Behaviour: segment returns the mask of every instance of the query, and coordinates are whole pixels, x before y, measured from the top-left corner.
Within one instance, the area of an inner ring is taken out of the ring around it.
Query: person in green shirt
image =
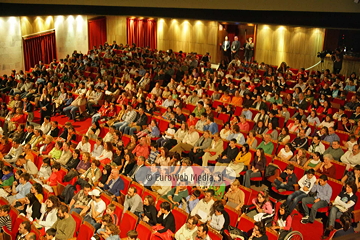
[[[222,178],[222,174],[219,172],[217,172],[213,174],[214,180],[208,189],[213,189],[215,193],[214,196],[215,199],[220,200],[222,199],[225,193],[225,187],[226,187],[225,183],[223,179],[220,178]]]
[[[187,185],[186,181],[181,181],[178,186],[177,186],[173,188],[165,195],[162,197],[164,198],[173,204],[173,207],[178,206],[182,200],[182,199],[187,197],[188,195]]]
[[[200,117],[202,113],[206,112],[205,111],[204,104],[202,101],[199,101],[197,105],[193,111],[193,113],[194,113],[196,117]]]
[[[57,141],[54,148],[49,152],[49,157],[52,159],[56,160],[60,159],[60,158],[62,154],[62,150],[61,150],[63,143],[59,141]]]
[[[0,185],[1,189],[3,187],[12,186],[14,179],[14,175],[10,166],[5,165],[2,169],[3,175],[3,176],[0,181]]]
[[[270,154],[271,155],[273,151],[274,147],[274,145],[271,141],[271,137],[270,134],[265,134],[264,137],[264,139],[257,148],[257,149],[262,148],[266,154]]]

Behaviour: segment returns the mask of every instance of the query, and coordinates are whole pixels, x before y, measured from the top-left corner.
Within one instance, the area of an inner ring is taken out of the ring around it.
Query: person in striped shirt
[[[2,229],[5,225],[11,232],[11,219],[9,215],[10,209],[11,209],[10,205],[2,205],[4,206],[0,206],[0,228],[2,232]]]

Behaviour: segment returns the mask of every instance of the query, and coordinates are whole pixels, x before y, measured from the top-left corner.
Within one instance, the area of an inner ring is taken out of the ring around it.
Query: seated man
[[[55,240],[56,230],[54,228],[50,228],[47,230],[46,231],[45,239],[48,240]]]
[[[164,196],[162,196],[176,206],[180,206],[179,205],[182,201],[182,199],[187,197],[188,196],[187,183],[188,182],[182,181],[181,181],[178,186],[177,186],[173,188]]]
[[[275,179],[272,185],[280,192],[287,191],[292,191],[294,190],[294,186],[293,185],[297,183],[297,178],[295,174],[294,173],[294,165],[290,163],[280,175],[281,176],[276,179]]]
[[[70,213],[75,212],[79,214],[80,214],[81,211],[87,206],[91,199],[91,197],[89,194],[89,193],[91,190],[92,186],[89,184],[85,184],[82,190],[79,191],[71,200],[69,205]]]
[[[23,153],[23,149],[21,145],[19,140],[12,142],[12,147],[8,153],[8,154],[4,156],[3,160],[9,163],[15,163],[20,155]]]
[[[194,126],[190,126],[189,129],[189,130],[185,135],[184,139],[179,143],[173,147],[170,151],[171,152],[176,152],[180,154],[184,151],[190,151],[194,146],[196,142],[199,138],[199,133],[195,130]]]
[[[355,144],[352,149],[353,150],[349,150],[343,155],[342,155],[340,159],[342,163],[348,164],[347,165],[347,169],[353,168],[355,166],[360,164],[360,156],[359,145],[357,144]]]
[[[76,225],[76,223],[72,216],[68,213],[69,209],[68,206],[61,204],[58,209],[57,216],[58,216],[58,220],[56,221],[52,227],[52,228],[56,230],[55,240],[67,240],[73,237],[75,231]]]
[[[137,158],[137,163],[133,168],[128,175],[131,178],[135,181],[141,184],[143,184],[145,181],[147,176],[150,176],[148,175],[149,171],[149,169],[146,165],[145,167],[145,159],[143,156],[141,156]]]
[[[146,159],[148,158],[150,153],[149,148],[146,137],[141,137],[139,141],[139,145],[138,143],[135,148],[132,152],[136,157],[140,157],[141,156],[145,158]]]
[[[317,211],[319,208],[326,207],[330,203],[330,199],[332,195],[332,188],[327,182],[328,179],[326,175],[321,175],[319,179],[316,180],[316,182],[311,190],[311,192],[316,192],[316,196],[314,197],[306,197],[302,199],[302,206],[305,212],[305,216],[302,218],[301,222],[302,224],[313,223],[315,219]],[[313,204],[311,208],[311,211],[309,215],[309,209],[307,205],[308,204]]]
[[[106,183],[105,184],[99,183],[98,186],[104,190],[108,194],[113,198],[120,196],[120,189],[121,191],[124,187],[124,184],[122,179],[120,177],[119,170],[115,168],[111,170],[111,173]]]
[[[333,141],[331,144],[331,146],[327,148],[323,154],[323,155],[328,154],[332,155],[334,159],[334,160],[339,161],[344,153],[343,149],[341,148],[340,143],[339,141]]]
[[[213,197],[215,193],[213,189],[208,189],[205,193],[205,195],[203,199],[199,201],[195,207],[191,212],[191,216],[193,216],[197,215],[201,218],[199,220],[204,223],[207,222],[208,218],[210,217],[210,213],[213,205],[214,204],[214,200],[211,198]]]
[[[25,221],[21,223],[20,224],[18,230],[18,232],[16,236],[16,240],[25,240],[28,234],[29,236],[31,229],[31,223],[29,221]]]
[[[228,166],[231,161],[235,160],[235,159],[239,152],[239,150],[236,146],[236,139],[231,139],[229,144],[228,146],[221,154],[218,158],[217,161],[216,166]]]
[[[205,130],[203,134],[196,142],[193,149],[191,151],[190,150],[189,157],[192,163],[197,163],[195,164],[201,165],[202,161],[201,157],[205,154],[204,150],[210,147],[212,140],[210,131],[206,130]]]
[[[197,231],[197,226],[198,220],[196,217],[192,216],[190,217],[189,217],[187,221],[175,234],[175,239],[178,240],[183,240],[194,239],[196,235]]]
[[[69,105],[71,106],[66,107],[63,109],[64,113],[68,116],[69,119],[71,119],[75,120],[77,110],[78,111],[79,111],[81,115],[85,109],[85,105],[87,104],[87,101],[85,97],[85,94],[81,94]]]
[[[264,151],[264,153],[269,154],[271,155],[273,151],[274,147],[274,145],[271,141],[271,137],[270,134],[264,134],[264,140],[261,142],[257,148],[257,149],[262,148]]]
[[[316,181],[315,173],[314,169],[309,169],[306,173],[298,182],[300,188],[301,189],[296,191],[287,197],[286,204],[289,208],[289,213],[292,213],[293,210],[296,206],[304,197],[308,196],[308,194],[314,185]]]
[[[106,205],[104,201],[101,198],[100,194],[101,194],[100,190],[96,189],[93,190],[89,192],[89,196],[90,195],[92,199],[88,204],[80,213],[81,216],[84,216],[84,221],[89,222],[96,230],[100,228],[101,224],[97,222],[97,218],[101,218],[106,209]]]
[[[197,230],[197,234],[195,240],[211,240],[211,239],[208,234],[209,229],[207,225],[204,223],[199,226]]]
[[[145,112],[144,108],[140,107],[138,110],[138,113],[136,117],[135,122],[130,123],[129,125],[124,127],[123,132],[125,134],[132,135],[136,132],[134,131],[140,131],[142,130],[142,126],[147,125],[148,118]]]
[[[142,199],[138,193],[137,195],[137,190],[135,187],[131,187],[128,189],[128,193],[125,198],[124,206],[124,210],[126,211],[128,210],[136,215],[140,217],[142,212],[143,212],[143,203]]]
[[[175,220],[174,216],[171,211],[171,207],[169,203],[167,202],[162,202],[160,205],[160,209],[157,215],[157,221],[158,225],[154,226],[153,229],[157,231],[153,234],[158,236],[162,239],[161,235],[167,233],[167,232],[173,235],[175,231],[176,227],[175,226]]]
[[[209,224],[211,227],[218,231],[220,231],[222,230],[225,223],[225,219],[223,214],[224,208],[224,206],[222,205],[218,205],[217,207],[216,205],[214,212],[211,217],[211,220]]]
[[[19,179],[19,183],[18,185],[14,182],[12,187],[12,191],[10,192],[13,194],[7,197],[6,198],[10,204],[19,199],[24,198],[29,193],[32,186],[32,185],[29,181],[31,177],[30,178],[30,174],[26,173],[22,173],[24,174],[21,174]]]
[[[298,137],[295,138],[292,143],[291,143],[293,147],[297,149],[302,148],[303,148],[307,149],[308,147],[308,138],[306,137],[305,130],[303,129],[301,129],[298,134]]]
[[[38,173],[38,169],[37,167],[31,160],[27,159],[26,160],[24,156],[19,156],[18,161],[17,159],[16,165],[24,172],[26,172],[30,174],[31,175],[36,175]]]

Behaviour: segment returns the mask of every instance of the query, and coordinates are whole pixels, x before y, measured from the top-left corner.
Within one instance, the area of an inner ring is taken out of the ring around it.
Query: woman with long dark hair
[[[292,223],[292,217],[290,214],[288,207],[285,203],[282,203],[279,208],[273,220],[273,223],[271,228],[278,231],[279,235],[278,240],[283,240],[285,237],[290,231]]]
[[[266,160],[264,150],[261,148],[260,148],[256,150],[256,151],[254,159],[251,164],[250,169],[246,171],[246,173],[244,177],[243,185],[246,187],[250,188],[250,179],[254,177],[261,177],[262,171],[265,170]]]

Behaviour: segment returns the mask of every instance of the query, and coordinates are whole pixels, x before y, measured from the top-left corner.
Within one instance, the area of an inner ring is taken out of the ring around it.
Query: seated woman
[[[246,142],[241,148],[239,152],[234,161],[231,161],[229,165],[227,166],[234,170],[235,174],[236,172],[236,177],[240,177],[240,172],[244,171],[242,170],[247,170],[247,168],[250,164],[252,157],[250,152],[249,151],[249,146]]]
[[[351,181],[355,182],[356,185],[359,190],[360,188],[360,165],[355,165],[353,169],[353,171],[348,171],[345,175],[341,180],[341,181],[344,185],[348,182]]]
[[[113,144],[112,146],[111,142],[105,142],[103,151],[102,151],[101,155],[95,158],[95,159],[101,161],[99,162],[105,164],[110,163],[113,157]],[[110,160],[105,160],[108,159]]]
[[[96,160],[93,160],[90,167],[87,171],[80,175],[80,179],[84,180],[85,182],[90,184],[94,187],[100,178],[101,176],[101,171],[99,167],[100,165],[100,161]]]
[[[328,226],[324,234],[324,236],[328,236],[330,232],[334,229],[335,224],[335,220],[339,218],[345,213],[350,213],[354,210],[354,206],[358,200],[357,194],[356,196],[357,191],[357,187],[355,183],[353,182],[348,182],[345,186],[345,190],[342,191],[335,199],[330,210],[328,225]]]
[[[120,231],[119,227],[112,223],[108,223],[105,228],[106,230],[104,233],[103,231],[101,235],[104,239],[113,240],[120,240],[120,239],[119,235]]]
[[[245,199],[245,195],[243,191],[239,188],[240,184],[239,180],[236,179],[230,186],[229,190],[228,191],[224,196],[224,200],[226,201],[226,205],[227,205],[234,208],[238,211],[241,210],[242,206],[244,205]]]
[[[297,164],[301,166],[305,166],[304,165],[307,161],[306,154],[306,150],[302,148],[300,148],[299,150],[298,148],[297,154],[292,157],[289,161],[291,162],[295,162]]]
[[[62,154],[62,150],[63,142],[57,141],[55,144],[54,148],[50,151],[48,155],[42,156],[44,157],[48,157],[53,160],[57,160],[60,159],[60,158]]]
[[[282,203],[279,208],[275,215],[272,225],[271,229],[278,231],[279,234],[278,239],[279,240],[283,240],[285,237],[291,230],[292,221],[292,217],[289,212],[288,207],[285,203]]]
[[[316,171],[319,169],[322,164],[323,161],[322,156],[319,152],[316,152],[311,154],[312,156],[312,158],[307,161],[304,165],[303,167],[307,170],[312,168],[313,169]]]
[[[106,100],[105,99],[104,103],[98,111],[97,113],[92,116],[92,123],[98,122],[101,118],[106,117],[108,114],[110,109],[110,105],[108,101]]]
[[[332,238],[335,239],[339,237],[340,237],[355,233],[354,229],[351,225],[351,217],[348,215],[343,214],[340,218],[340,223],[342,227],[343,228],[338,229],[335,233]]]
[[[80,161],[80,151],[77,149],[75,149],[72,153],[72,155],[68,161],[64,166],[65,168],[69,170],[74,169],[75,169]]]
[[[11,147],[11,142],[9,141],[7,137],[3,136],[2,138],[1,136],[0,143],[0,153],[4,156],[9,152],[12,146]],[[24,132],[22,128],[21,134],[22,133]],[[14,138],[11,139],[14,141]],[[18,129],[20,127],[19,125]]]
[[[317,171],[318,172],[327,176],[327,177],[334,178],[335,178],[336,174],[336,167],[330,162],[334,160],[333,156],[330,154],[325,154],[323,157],[324,161],[323,162]]]
[[[82,174],[86,172],[89,168],[91,164],[90,161],[90,154],[86,152],[82,154],[82,158],[78,165],[77,165],[76,169],[79,174]]]
[[[23,110],[20,108],[16,108],[15,113],[13,117],[11,117],[10,121],[6,124],[8,124],[7,131],[10,132],[14,131],[17,127],[20,124],[24,124],[26,121],[26,117],[24,113],[23,115]]]
[[[157,215],[157,225],[153,226],[153,232],[150,239],[156,239],[157,237],[163,240],[170,240],[174,234],[175,232],[175,220],[174,216],[171,211],[171,207],[169,202],[162,202],[160,205],[160,209]]]
[[[266,163],[266,159],[264,151],[262,148],[260,148],[256,150],[256,151],[254,159],[251,164],[251,169],[247,170],[245,175],[244,178],[243,185],[246,187],[250,188],[250,179],[254,177],[261,177],[262,175],[262,171],[266,170],[265,169]]]
[[[83,136],[81,140],[78,144],[76,148],[76,150],[78,150],[82,152],[91,152],[91,144],[89,142],[89,137],[87,136]]]
[[[289,161],[293,156],[292,145],[289,143],[287,143],[279,152],[277,156],[282,160],[287,161]]]
[[[142,221],[146,222],[147,223],[151,226],[155,226],[157,222],[157,211],[155,207],[155,202],[152,196],[151,195],[147,195],[144,199],[143,204],[143,214]]]
[[[128,144],[125,148],[125,153],[130,152],[132,152],[135,148],[137,144],[137,141],[138,139],[136,135],[132,135],[130,138],[130,142]]]
[[[92,125],[91,125],[86,133],[86,136],[90,138],[91,139],[97,139],[101,131],[101,129],[100,125],[98,121],[94,122],[93,121]]]
[[[247,217],[248,216],[252,218],[257,222],[261,221],[261,220],[272,216],[273,212],[273,208],[271,203],[269,200],[269,196],[268,192],[266,192],[260,191],[257,196],[256,198],[252,199],[252,204],[255,205],[256,208],[253,210],[247,213]]]
[[[42,203],[40,211],[41,213],[40,219],[39,217],[38,220],[35,220],[35,224],[45,228],[45,231],[52,227],[57,220],[57,210],[61,203],[57,196],[52,195],[48,197],[48,199],[43,203]]]
[[[99,137],[97,139],[96,137],[96,142],[95,142],[93,151],[91,153],[91,157],[94,158],[99,157],[103,151],[104,148],[103,143],[103,139]]]
[[[300,130],[300,120],[296,118],[295,117],[294,122],[289,123],[287,126],[287,127],[289,130],[289,132],[297,132],[298,130],[299,128]]]
[[[0,181],[0,188],[9,187],[11,187],[13,183],[15,178],[14,177],[13,170],[11,166],[5,165],[2,169],[3,176],[2,177]]]
[[[329,128],[330,127],[334,127],[335,123],[332,118],[332,115],[328,114],[328,116],[327,114],[325,118],[318,126],[318,128],[322,128],[325,127]]]
[[[323,127],[319,130],[316,132],[315,133],[313,137],[318,136],[320,140],[324,140],[326,136],[330,135],[328,133],[328,128],[324,126],[325,127]]]
[[[61,167],[60,163],[55,162],[51,167],[52,172],[49,178],[42,181],[44,189],[45,188],[50,192],[54,192],[53,188],[51,187],[57,186],[58,183],[62,183],[64,175],[62,171],[61,172]]]
[[[251,236],[250,236],[249,240],[268,240],[268,238],[266,234],[266,229],[265,225],[261,222],[255,222],[254,225],[253,231]]]
[[[262,120],[259,120],[254,128],[254,130],[256,134],[256,135],[260,135],[264,134],[265,130],[267,129]]]
[[[40,211],[41,205],[40,203],[33,193],[28,193],[25,197],[24,204],[25,202],[25,205],[20,207],[21,209],[18,208],[19,211],[20,209],[20,215],[24,216],[31,222],[36,219],[38,219],[41,215]]]
[[[277,139],[279,144],[287,144],[290,140],[289,130],[286,126],[282,128],[279,135]]]
[[[124,159],[122,159],[122,164],[119,166],[120,170],[119,172],[124,175],[128,175],[133,168],[136,164],[135,158],[133,154],[130,152],[125,154]]]
[[[147,128],[147,129],[141,131],[136,134],[138,138],[145,137],[143,136],[150,135],[151,138],[156,138],[160,136],[160,131],[155,120],[153,118]]]
[[[256,148],[258,144],[256,137],[255,131],[254,130],[250,130],[249,132],[246,140],[246,144],[250,145],[249,146],[249,148],[256,149]]]
[[[170,157],[168,155],[168,149],[164,148],[160,148],[159,151],[160,149],[160,154],[158,154],[157,158],[156,156],[155,162],[157,165],[164,166],[169,166],[170,164]]]

